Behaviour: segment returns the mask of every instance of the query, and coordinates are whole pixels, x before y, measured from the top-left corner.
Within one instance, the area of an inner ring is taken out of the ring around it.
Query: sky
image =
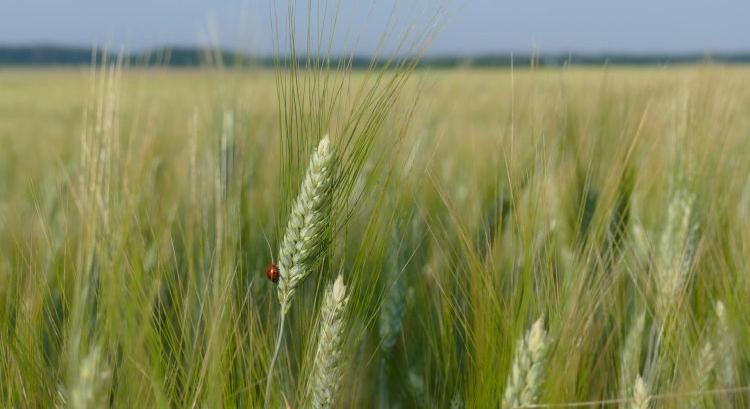
[[[410,27],[412,37],[437,27],[428,54],[472,54],[539,51],[544,52],[628,52],[638,53],[750,51],[750,1],[746,0],[620,0],[532,0],[528,1],[480,0],[341,0],[333,49],[338,52],[372,53],[381,43],[385,32],[392,33],[384,42],[393,47]],[[119,2],[103,0],[5,0],[0,8],[0,44],[23,44],[38,43],[89,46],[102,45],[137,50],[166,45],[220,44],[224,47],[267,54],[273,50],[272,3],[286,4],[285,0],[132,0]],[[301,7],[297,16],[306,15],[306,7]]]

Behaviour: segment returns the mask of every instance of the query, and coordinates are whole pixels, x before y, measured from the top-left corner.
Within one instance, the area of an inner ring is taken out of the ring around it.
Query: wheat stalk
[[[535,404],[538,398],[538,394],[544,379],[544,371],[546,364],[546,353],[550,343],[549,338],[544,328],[543,318],[539,318],[532,326],[525,336],[519,339],[517,344],[511,372],[503,395],[502,408],[507,409]]]
[[[312,377],[312,394],[310,407],[315,409],[332,408],[335,401],[335,396],[340,376],[340,362],[344,324],[344,314],[348,300],[342,275],[339,275],[332,286],[327,289],[321,311],[321,318],[317,349],[315,355]]]

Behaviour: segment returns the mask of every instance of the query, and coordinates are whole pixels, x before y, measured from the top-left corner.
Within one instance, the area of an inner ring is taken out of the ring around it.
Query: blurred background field
[[[418,99],[410,138],[423,138],[433,150],[449,150],[451,159],[461,162],[457,172],[471,173],[479,165],[497,166],[498,157],[491,160],[486,155],[497,154],[498,147],[513,139],[517,147],[532,147],[544,138],[551,144],[573,132],[589,145],[587,154],[598,155],[632,137],[638,127],[642,128],[638,147],[651,157],[667,149],[674,134],[680,132],[671,125],[684,120],[691,122],[690,131],[706,137],[691,137],[698,144],[707,143],[715,149],[729,143],[739,143],[750,127],[746,113],[750,100],[750,91],[746,85],[750,72],[742,66],[720,66],[707,65],[664,68],[643,67],[515,69],[418,70],[407,86],[403,108]],[[222,111],[232,111],[243,125],[243,137],[271,144],[278,143],[278,105],[273,70],[156,69],[145,70],[134,68],[123,73],[119,110],[122,133],[132,140],[148,140],[153,155],[170,162],[186,149],[190,127],[197,127],[205,140],[219,128]],[[18,195],[29,182],[42,183],[59,176],[57,169],[70,165],[80,142],[84,108],[91,99],[93,83],[89,69],[3,69],[0,74],[3,96],[0,102],[0,137],[2,141],[4,195]],[[354,71],[351,82],[355,83],[367,74]],[[425,152],[435,163],[440,154]],[[34,166],[18,166],[35,157]]]
[[[332,269],[306,285],[291,319],[286,358],[281,360],[275,398],[304,406],[304,380],[316,321],[310,319],[326,281],[342,270],[355,300],[348,321],[339,407],[447,407],[455,403],[469,407],[499,407],[517,339],[541,315],[552,340],[540,402],[596,401],[623,398],[624,374],[649,373],[657,407],[746,407],[750,321],[745,312],[750,296],[750,68],[708,64],[665,68],[639,67],[417,70],[401,91],[353,190],[367,192],[334,247]],[[279,106],[276,71],[266,70],[128,68],[106,77],[84,69],[0,69],[0,338],[1,402],[10,407],[48,407],[76,401],[75,388],[88,387],[97,403],[128,407],[259,407],[275,328],[275,288],[262,274],[279,245],[284,213],[279,113],[296,105]],[[395,284],[404,286],[399,314],[404,320],[392,350],[383,349],[377,322]],[[630,329],[642,313],[651,329],[639,344],[645,352],[633,363],[620,359]],[[662,275],[674,261],[680,277],[666,314]],[[332,73],[351,91],[370,80],[372,72]],[[78,353],[88,356],[100,347],[94,380],[87,380]],[[728,330],[716,338],[715,302],[726,305]],[[708,340],[726,361],[696,364]],[[93,304],[81,296],[82,276],[96,288]],[[670,213],[683,195],[688,197],[684,219]],[[347,98],[332,115],[346,117]],[[723,377],[701,382],[721,366]],[[331,127],[333,144],[346,140]],[[654,332],[663,333],[660,347],[653,346]]]
[[[657,144],[675,130],[660,129],[680,102],[717,111],[713,114],[731,116],[731,121],[714,124],[726,134],[742,134],[747,126],[744,112],[750,93],[745,85],[749,72],[744,66],[688,66],[666,68],[641,67],[514,69],[419,70],[407,89],[410,99],[418,95],[419,100],[413,134],[428,134],[431,142],[460,140],[463,147],[473,146],[473,155],[482,155],[481,143],[507,138],[513,125],[520,142],[543,135],[556,139],[566,131],[562,124],[580,126],[595,136],[621,137],[636,125],[648,106],[651,112],[644,122],[645,144]],[[244,71],[200,69],[134,69],[123,74],[121,111],[123,124],[137,137],[138,130],[159,136],[160,141],[176,139],[173,149],[182,150],[191,118],[197,114],[199,126],[206,131],[215,125],[216,115],[223,109],[235,110],[252,129],[248,137],[276,139],[278,107],[273,70]],[[93,86],[89,69],[41,69],[3,69],[0,74],[3,97],[0,101],[0,134],[5,164],[32,154],[48,159],[37,165],[51,166],[65,162],[79,141],[83,110]],[[42,170],[36,166],[27,170],[27,177]],[[619,129],[601,129],[619,122]],[[611,124],[601,123],[603,117],[611,118]],[[353,81],[365,74],[354,72]],[[719,107],[709,103],[721,99]]]

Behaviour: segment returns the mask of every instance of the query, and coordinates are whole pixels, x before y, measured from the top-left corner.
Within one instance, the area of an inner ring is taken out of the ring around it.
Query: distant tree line
[[[276,58],[265,56],[255,56],[224,50],[185,47],[163,48],[121,55],[115,52],[95,52],[88,48],[52,46],[0,46],[0,66],[83,66],[99,63],[105,59],[113,60],[119,57],[129,65],[151,67],[188,67],[211,66],[246,67],[272,67],[276,65],[287,66],[293,62],[288,58]],[[419,62],[419,66],[431,68],[535,66],[597,65],[667,65],[709,62],[732,64],[750,63],[750,52],[731,53],[636,54],[616,53],[586,54],[582,53],[534,54],[514,55],[510,53],[504,54],[491,54],[468,57],[446,55],[423,57]],[[333,66],[346,66],[356,69],[392,64],[393,60],[363,56],[337,56],[317,57],[297,55],[295,62],[302,66],[309,64],[329,64]]]

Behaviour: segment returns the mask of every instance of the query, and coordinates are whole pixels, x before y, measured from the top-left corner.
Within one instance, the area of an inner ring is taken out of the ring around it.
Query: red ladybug
[[[279,279],[280,275],[280,271],[276,264],[272,263],[271,262],[266,269],[266,277],[274,283],[277,283]]]

